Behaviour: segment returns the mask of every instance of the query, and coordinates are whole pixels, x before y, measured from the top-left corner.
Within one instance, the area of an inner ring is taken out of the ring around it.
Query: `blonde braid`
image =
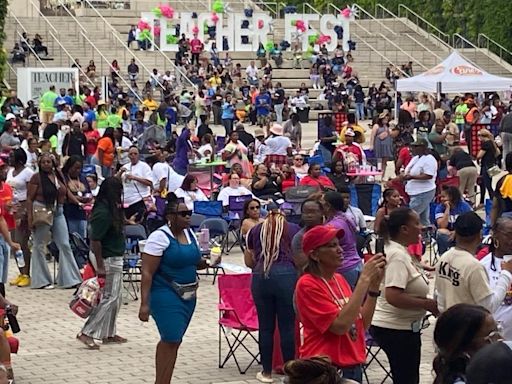
[[[268,216],[263,223],[260,234],[260,241],[262,246],[263,266],[263,271],[266,277],[267,276],[274,261],[278,259],[281,239],[284,232],[285,224],[285,218],[283,214],[279,212],[270,212]]]

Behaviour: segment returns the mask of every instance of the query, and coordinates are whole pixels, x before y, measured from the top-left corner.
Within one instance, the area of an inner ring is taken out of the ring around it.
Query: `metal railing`
[[[481,54],[487,58],[485,65],[482,61],[478,59],[480,55],[481,51],[479,47],[463,36],[457,33],[452,34],[453,49],[460,49],[463,56],[476,66],[481,68],[488,65],[493,61],[489,55],[483,53]],[[478,64],[475,63],[478,61]]]
[[[107,12],[111,11],[116,13],[120,10],[129,10],[143,12],[149,11],[160,3],[156,1],[144,1],[138,0],[133,2],[129,0],[119,1],[111,1],[110,0],[103,2],[106,4],[101,9]],[[211,9],[210,2],[212,1],[203,2],[191,0],[173,0],[172,3],[173,7],[181,11],[194,12],[204,12]],[[61,12],[60,8],[63,6],[72,7],[78,2],[75,0],[71,1],[67,0],[62,0],[62,5],[57,9],[57,13]],[[82,2],[81,6],[88,9],[88,6]]]
[[[328,3],[327,6],[327,13],[330,13],[332,7],[333,11],[333,14],[336,15],[340,13],[341,13],[342,10],[334,4],[332,3]]]
[[[308,3],[304,2],[303,5],[302,10],[303,8],[303,13],[306,14],[306,9],[308,9],[321,16],[323,15],[322,13],[318,11],[318,10]]]
[[[17,34],[18,39],[14,39],[26,43],[27,47],[28,47],[29,51],[40,65],[44,68],[46,68],[46,66],[39,56],[30,44],[16,28],[15,31],[15,38]],[[9,9],[9,16],[13,18],[14,19],[16,23],[16,27],[19,26],[23,31],[24,32],[28,34],[28,32],[21,22],[13,12]],[[28,66],[30,65],[30,61],[31,55],[26,55],[26,65]]]
[[[59,34],[58,30],[56,29],[50,21],[40,10],[37,4],[34,3],[33,0],[29,0],[33,8],[37,13],[39,17],[38,20],[42,19],[50,29],[48,33],[52,38],[54,42],[58,45],[60,49],[59,51],[61,55],[60,58],[60,63],[62,66],[62,53],[63,51],[69,60],[68,65],[77,64],[74,57],[73,57],[60,41]],[[80,66],[77,66],[78,70],[81,75],[80,78],[85,80],[86,82],[94,88],[96,85],[87,75]],[[55,49],[53,52],[55,53]]]
[[[504,61],[512,65],[512,52],[507,49],[483,33],[479,33],[477,39],[477,46],[480,48],[484,48],[491,52],[495,53],[499,57],[500,61]]]
[[[402,17],[406,18],[410,20],[420,29],[424,30],[435,37],[446,45],[451,47],[451,40],[450,35],[446,34],[422,17],[405,5],[403,4],[399,4],[398,9],[398,17]]]
[[[84,0],[85,3],[89,5],[89,6],[103,22],[103,30],[108,34],[116,39],[119,45],[121,45],[126,55],[126,51],[137,61],[138,61],[143,68],[149,75],[150,79],[152,73],[137,57],[126,44],[118,35],[118,31],[107,21],[95,7],[91,4],[89,0]],[[150,37],[149,39],[151,44],[153,48],[159,55],[163,57],[164,61],[168,63],[175,73],[177,78],[185,79],[188,84],[195,88],[197,88],[181,69],[179,69],[173,61],[159,48],[158,44],[155,43],[154,39]],[[157,80],[160,87],[163,88],[163,84]],[[165,64],[163,69],[161,69],[165,71]],[[105,29],[109,29],[109,31],[105,31]],[[155,60],[156,63],[156,57]]]
[[[92,42],[87,36],[84,32],[81,31],[80,34],[81,34],[85,41],[89,42],[91,48],[95,50],[97,54],[101,57],[108,67],[110,67],[110,62]],[[132,93],[139,102],[142,103],[143,101],[136,91],[131,87],[124,78],[120,77],[117,78],[132,92]],[[107,100],[108,96],[109,95],[103,95],[104,99]]]
[[[251,4],[265,12],[269,12],[270,13],[272,17],[277,18],[279,17],[280,7],[280,3],[274,2],[259,1],[255,0],[251,0]]]
[[[368,19],[374,21],[372,22],[375,22],[370,24],[370,29],[371,31],[371,26],[375,24],[376,25],[383,28],[385,30],[393,36],[397,36],[396,32],[388,27],[383,23],[379,20],[377,19],[363,8],[356,4],[352,5],[357,8],[358,11],[359,9],[359,19]],[[366,16],[366,18],[363,18],[362,15]]]

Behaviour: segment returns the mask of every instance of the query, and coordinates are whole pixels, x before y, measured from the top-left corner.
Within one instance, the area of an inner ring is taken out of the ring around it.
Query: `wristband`
[[[381,295],[381,291],[368,291],[368,296],[371,297],[376,298],[380,296]]]

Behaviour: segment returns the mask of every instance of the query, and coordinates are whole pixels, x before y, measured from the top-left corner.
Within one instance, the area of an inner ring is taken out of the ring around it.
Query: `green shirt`
[[[42,96],[40,102],[40,107],[41,111],[47,112],[51,112],[55,113],[57,111],[54,105],[55,105],[55,100],[56,100],[58,96],[55,92],[51,91],[46,91]]]
[[[464,116],[468,113],[469,109],[467,105],[465,104],[460,104],[459,106],[458,104],[455,110],[455,123],[458,124],[463,124],[465,123],[465,119]]]
[[[104,112],[102,113],[98,113],[96,112],[97,129],[98,128],[108,128],[108,113]]]
[[[110,114],[107,119],[108,125],[108,127],[116,128],[120,127],[122,122],[122,118],[116,114]]]
[[[117,231],[113,226],[113,219],[112,212],[106,204],[102,202],[95,203],[90,221],[91,231],[91,240],[100,241],[102,249],[102,256],[103,258],[124,256],[125,244],[123,233]]]
[[[433,149],[440,155],[445,155],[449,152],[444,140],[442,143],[436,143],[431,140],[436,140],[440,138],[442,134],[440,134],[434,130],[428,134],[428,138],[431,144]]]
[[[58,145],[58,139],[57,135],[54,135],[49,138],[50,145],[51,143],[51,148],[55,151]]]
[[[5,116],[2,114],[0,114],[0,134],[3,133],[4,128],[4,124],[6,120],[6,116]]]

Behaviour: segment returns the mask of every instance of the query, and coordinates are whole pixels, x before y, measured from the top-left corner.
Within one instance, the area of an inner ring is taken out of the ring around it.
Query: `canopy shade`
[[[505,91],[512,90],[512,78],[501,77],[493,75],[473,65],[463,58],[457,51],[453,51],[444,61],[427,71],[419,75],[409,78],[397,80],[397,91],[422,92],[436,93],[440,83],[440,91],[444,93]]]

